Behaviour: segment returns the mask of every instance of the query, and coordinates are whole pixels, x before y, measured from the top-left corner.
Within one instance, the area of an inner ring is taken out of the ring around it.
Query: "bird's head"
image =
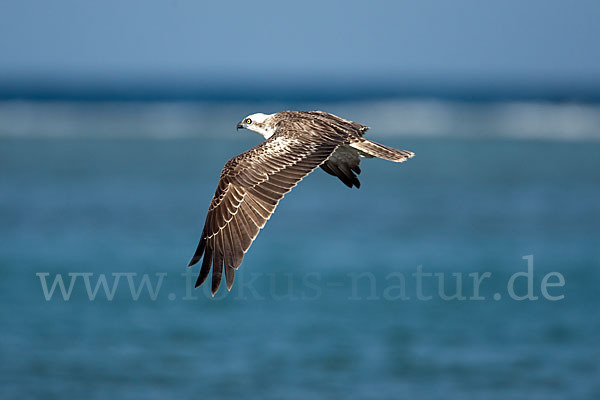
[[[273,135],[275,131],[275,127],[273,122],[271,118],[274,114],[255,113],[247,116],[241,121],[237,125],[237,129],[246,129],[251,130],[260,134],[266,138],[268,138]]]

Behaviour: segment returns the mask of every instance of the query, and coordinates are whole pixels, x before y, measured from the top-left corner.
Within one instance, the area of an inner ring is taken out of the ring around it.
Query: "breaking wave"
[[[478,103],[431,100],[387,100],[383,101],[347,102],[315,104],[200,102],[75,102],[0,101],[0,137],[27,138],[152,138],[164,139],[200,137],[220,137],[234,139],[240,137],[235,134],[235,125],[243,116],[256,112],[274,112],[286,109],[322,109],[371,126],[371,136],[491,138],[569,140],[576,141],[600,141],[600,105],[592,103],[517,102]]]

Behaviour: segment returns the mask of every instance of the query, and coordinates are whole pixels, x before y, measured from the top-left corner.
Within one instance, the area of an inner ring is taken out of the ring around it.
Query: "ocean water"
[[[597,107],[584,105],[467,105],[370,104],[371,139],[416,152],[415,158],[401,165],[378,160],[362,161],[361,190],[351,189],[318,169],[287,195],[246,256],[231,293],[222,288],[212,299],[207,287],[190,288],[199,267],[185,268],[196,246],[219,173],[227,159],[260,142],[256,134],[234,130],[235,122],[263,105],[198,106],[187,104],[137,105],[7,104],[0,105],[0,245],[1,398],[233,398],[266,399],[387,398],[600,399],[600,140]],[[394,134],[394,115],[407,115],[414,129]],[[335,103],[327,108],[349,117],[362,107]],[[114,293],[88,291],[104,278]],[[65,282],[65,297],[58,286],[48,294],[58,276]],[[473,281],[487,273],[476,294]],[[450,299],[461,280],[460,299]],[[459,111],[464,118],[439,119]],[[519,300],[529,291],[532,298]]]

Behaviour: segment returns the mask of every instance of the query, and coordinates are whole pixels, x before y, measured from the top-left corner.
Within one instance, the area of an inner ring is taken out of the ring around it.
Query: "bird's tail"
[[[414,153],[410,151],[397,149],[376,143],[367,139],[362,138],[360,141],[350,144],[350,146],[368,155],[376,157],[395,162],[402,162],[414,156]]]

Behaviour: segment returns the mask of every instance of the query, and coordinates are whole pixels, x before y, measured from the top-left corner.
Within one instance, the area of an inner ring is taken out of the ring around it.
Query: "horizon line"
[[[0,100],[63,101],[137,101],[141,102],[164,101],[212,101],[216,102],[239,101],[297,101],[347,101],[427,98],[445,100],[469,102],[520,101],[586,102],[595,103],[600,102],[600,81],[580,79],[547,80],[542,77],[525,79],[524,77],[505,78],[478,76],[444,78],[440,76],[381,76],[370,78],[347,75],[330,76],[290,75],[238,75],[231,77],[226,75],[192,76],[184,74],[149,74],[133,76],[125,74],[111,75],[77,74],[68,76],[56,74],[13,74],[0,77]]]

